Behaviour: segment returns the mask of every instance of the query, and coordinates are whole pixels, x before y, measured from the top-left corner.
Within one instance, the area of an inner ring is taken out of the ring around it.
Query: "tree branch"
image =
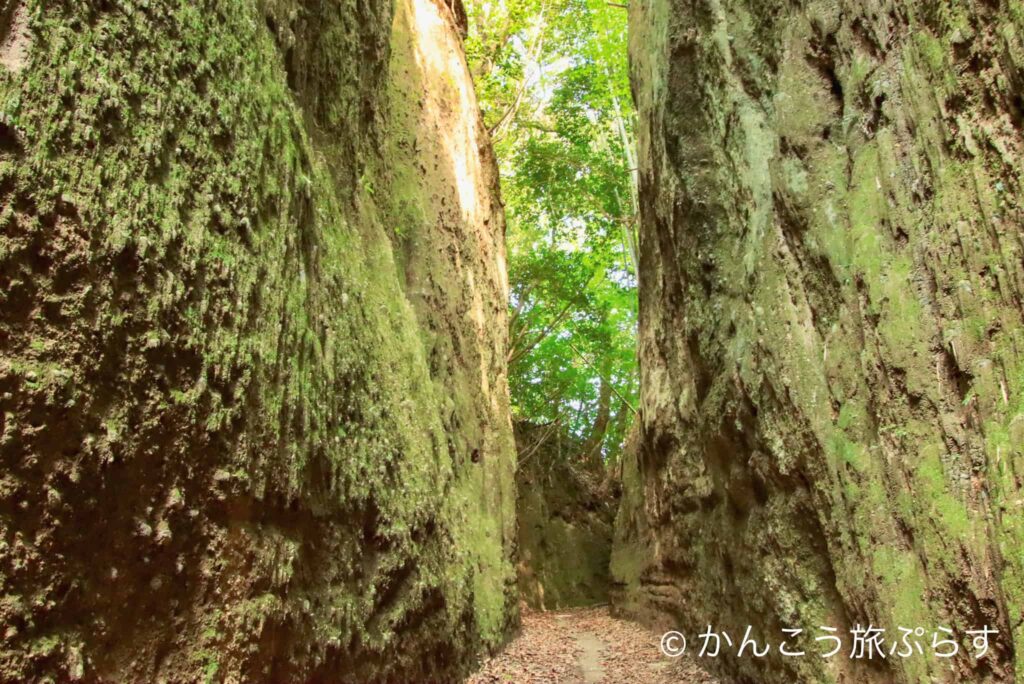
[[[572,342],[567,340],[567,344],[578,357],[600,376],[604,382],[608,382],[611,390],[635,416],[639,416],[638,412],[629,402],[614,386],[602,372],[597,368],[595,364],[579,351]]]
[[[554,330],[566,317],[570,312],[574,302],[569,302],[549,325],[543,329],[533,341],[528,345],[520,350],[512,349],[508,360],[508,365],[512,366],[550,335]]]

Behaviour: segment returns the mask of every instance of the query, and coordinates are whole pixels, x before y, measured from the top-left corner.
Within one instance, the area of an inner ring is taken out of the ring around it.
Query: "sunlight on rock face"
[[[389,222],[396,249],[401,252],[405,292],[425,331],[423,341],[432,376],[450,379],[443,390],[448,407],[443,419],[447,427],[464,426],[445,451],[456,474],[449,499],[458,518],[468,523],[452,535],[480,571],[473,579],[473,614],[485,641],[498,643],[513,604],[505,589],[514,585],[509,553],[515,534],[514,499],[514,461],[504,457],[514,451],[507,384],[507,271],[505,267],[504,218],[497,192],[498,171],[481,118],[458,30],[459,18],[444,2],[432,0],[398,0],[395,10],[390,72],[392,141],[388,155],[395,178],[395,196],[387,198]]]
[[[12,73],[17,73],[22,70],[27,59],[30,42],[30,37],[28,29],[28,12],[24,2],[19,2],[6,12],[0,10],[0,64]]]
[[[412,0],[415,25],[425,30],[417,38],[416,59],[424,73],[448,78],[442,92],[423,115],[427,117],[445,115],[454,108],[465,115],[451,118],[467,125],[455,130],[442,130],[441,143],[451,161],[455,175],[463,217],[467,221],[475,220],[479,214],[477,186],[482,182],[478,167],[474,162],[479,158],[476,119],[476,102],[470,79],[456,79],[449,76],[467,70],[460,46],[454,44],[446,27],[448,19],[442,15],[442,10],[433,0]]]
[[[508,281],[502,235],[496,235],[492,222],[495,209],[490,197],[480,189],[491,187],[495,179],[487,173],[487,159],[482,155],[481,142],[486,136],[480,124],[478,104],[460,41],[449,29],[453,19],[447,7],[432,0],[406,0],[411,24],[418,28],[409,49],[422,83],[414,85],[415,81],[402,85],[422,88],[421,102],[417,112],[417,129],[422,132],[417,141],[423,148],[422,157],[427,168],[424,183],[438,208],[427,212],[427,223],[436,222],[465,234],[454,248],[457,259],[464,259],[472,250],[491,256],[493,269],[488,283],[478,282],[472,271],[464,273],[464,287],[470,298],[464,316],[473,323],[480,338],[490,335],[486,291],[496,285],[506,300],[508,295]],[[485,401],[494,402],[492,372],[487,359],[480,358],[479,380]],[[435,176],[440,169],[450,177],[443,179]]]

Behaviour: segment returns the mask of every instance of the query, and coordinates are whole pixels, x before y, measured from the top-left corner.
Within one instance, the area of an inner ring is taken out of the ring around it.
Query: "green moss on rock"
[[[449,445],[468,430],[445,409],[448,395],[470,404],[481,388],[463,381],[464,367],[432,365],[423,320],[404,288],[377,196],[388,193],[387,167],[412,160],[380,153],[396,132],[388,86],[394,11],[388,2],[44,2],[31,0],[26,7],[31,45],[21,71],[0,70],[0,454],[7,484],[0,491],[0,580],[13,601],[3,603],[8,634],[0,647],[0,679],[303,680],[344,675],[356,680],[454,676],[479,649],[499,642],[514,614],[498,579],[511,576],[511,476],[499,487],[477,475]],[[485,445],[493,472],[511,472],[514,462],[504,377],[497,362],[488,389],[492,407],[471,425],[497,435]],[[459,297],[466,280],[491,278],[502,258],[499,208],[491,223],[469,221],[491,246],[446,267],[448,293]],[[499,288],[477,293],[488,329],[503,329],[504,301]],[[503,337],[459,338],[473,353],[504,360]],[[457,49],[455,28],[442,21],[412,31],[444,32]],[[491,163],[475,151],[461,161],[475,170]],[[426,244],[441,235],[427,222],[417,228]],[[475,546],[466,510],[489,543]],[[477,189],[496,204],[493,185]],[[380,171],[376,186],[359,181]]]
[[[520,422],[516,424],[516,438],[521,452],[517,471],[518,575],[519,596],[532,608],[538,610],[555,610],[569,607],[592,606],[608,602],[610,588],[610,569],[613,525],[617,501],[617,487],[605,465],[600,460],[581,455],[582,443],[569,435],[555,433],[550,429]]]
[[[1020,5],[1016,2],[769,2],[677,3],[649,0],[632,4],[634,89],[639,99],[642,197],[641,361],[644,402],[639,450],[620,521],[619,545],[649,550],[642,568],[613,565],[628,588],[619,605],[686,628],[710,623],[740,634],[748,623],[770,635],[787,626],[856,625],[950,627],[962,638],[965,630],[994,625],[1001,632],[991,655],[979,664],[964,647],[956,659],[890,659],[874,668],[852,660],[723,658],[714,663],[727,675],[745,681],[1014,681],[1021,671],[1021,565],[1019,451],[1007,434],[1020,413],[1023,273],[1021,243]]]

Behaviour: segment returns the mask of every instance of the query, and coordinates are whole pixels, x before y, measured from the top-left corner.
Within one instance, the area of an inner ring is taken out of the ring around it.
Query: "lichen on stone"
[[[1021,298],[1019,85],[1021,10],[1019,3],[779,2],[670,3],[649,0],[631,4],[633,79],[640,112],[642,253],[640,359],[644,386],[641,434],[635,469],[628,469],[613,570],[626,587],[617,603],[625,612],[693,627],[710,624],[741,634],[748,623],[766,637],[788,626],[951,627],[957,635],[989,624],[1001,632],[988,659],[977,663],[964,647],[953,661],[890,659],[874,668],[849,659],[719,659],[721,673],[746,681],[1010,681],[1021,671],[1019,482],[1014,474],[1022,454],[1007,436],[1021,409]],[[632,567],[620,549],[647,550],[641,568]]]
[[[496,361],[487,410],[455,422],[446,406],[451,395],[470,407],[480,367],[432,364],[427,329],[464,310],[465,282],[495,282],[478,296],[486,330],[503,330],[504,308],[498,271],[502,218],[492,184],[476,188],[493,213],[465,220],[481,247],[457,262],[429,263],[424,272],[443,281],[442,302],[424,317],[404,284],[381,197],[391,194],[391,167],[420,161],[413,150],[386,153],[397,132],[393,111],[419,94],[391,90],[396,9],[389,2],[46,2],[30,0],[25,7],[31,42],[23,69],[0,71],[0,448],[5,480],[0,490],[0,574],[6,598],[0,604],[8,634],[0,649],[0,680],[87,679],[198,681],[309,680],[345,674],[361,680],[453,677],[481,650],[499,644],[515,616],[502,578],[510,578],[514,456],[505,380]],[[437,8],[400,3],[397,13],[419,37],[458,46],[454,27],[444,21],[419,26]],[[505,359],[502,335],[467,335],[458,321],[448,333],[476,356]],[[487,433],[488,469],[473,469],[451,444]],[[400,190],[429,206],[436,187],[412,178]],[[458,162],[487,178],[493,163],[475,148]],[[479,127],[478,112],[468,105],[449,120],[451,126]],[[411,227],[427,245],[443,236],[426,218]]]

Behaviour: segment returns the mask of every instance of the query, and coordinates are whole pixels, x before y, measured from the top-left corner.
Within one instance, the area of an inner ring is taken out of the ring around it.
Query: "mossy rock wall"
[[[499,644],[513,619],[514,458],[505,375],[505,290],[503,225],[489,143],[482,131],[450,6],[428,0],[207,0],[0,3],[0,607],[0,681],[116,680],[121,681],[420,681],[453,679],[479,650]],[[436,120],[408,116],[425,98],[448,99],[450,89],[463,97],[439,117],[455,136],[475,132],[472,145],[452,146],[444,156],[403,141],[433,136]],[[392,199],[403,198],[416,211],[398,211]],[[441,50],[443,61],[419,59]]]
[[[710,623],[739,639],[750,624],[760,641],[781,641],[783,627],[801,627],[809,653],[819,624],[847,630],[871,623],[898,637],[897,627],[952,628],[962,648],[956,658],[833,659],[729,656],[707,661],[733,680],[755,682],[1009,682],[1024,675],[1024,496],[1024,356],[1021,183],[1024,4],[1015,0],[954,2],[722,0],[641,0],[631,3],[631,68],[640,116],[642,425],[638,454],[628,466],[614,562],[620,609],[697,632]],[[965,631],[987,625],[1000,630],[989,655],[977,662]]]
[[[536,610],[549,610],[605,604],[608,600],[610,574],[609,569],[614,518],[617,505],[617,486],[601,461],[581,455],[581,441],[565,435],[552,434],[551,426],[538,426],[519,421],[515,428],[519,454],[519,466],[516,472],[518,541],[517,560],[519,595],[528,606]]]

